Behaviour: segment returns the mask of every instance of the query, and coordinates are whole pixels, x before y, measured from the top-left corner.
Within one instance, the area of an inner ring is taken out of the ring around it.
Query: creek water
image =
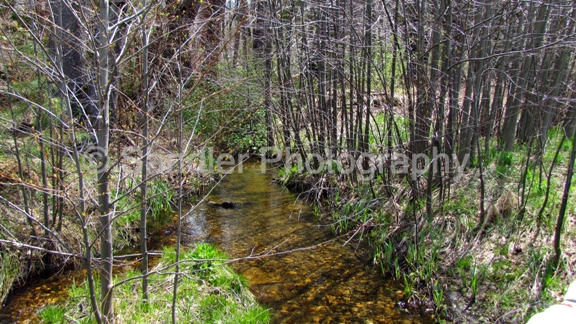
[[[192,246],[196,242],[203,241],[211,243],[223,251],[232,259],[267,254],[261,258],[251,258],[233,264],[234,269],[248,279],[251,289],[261,303],[270,307],[274,312],[274,323],[424,323],[430,321],[415,314],[408,314],[394,305],[402,299],[401,288],[391,281],[385,279],[374,269],[358,259],[354,243],[344,244],[346,240],[335,240],[327,228],[313,221],[313,215],[309,206],[282,187],[271,183],[273,175],[260,170],[260,164],[245,162],[241,172],[235,172],[225,177],[208,196],[206,201],[190,212],[184,222],[182,245]],[[14,295],[13,300],[4,311],[3,323],[19,322],[26,317],[33,318],[34,309],[42,306],[25,301],[43,292],[47,298],[51,298],[52,292],[66,290],[61,287],[71,283],[70,279],[54,279],[49,282],[39,282]],[[223,208],[215,203],[232,202],[234,208]],[[161,238],[165,245],[173,241],[173,237],[167,236]]]

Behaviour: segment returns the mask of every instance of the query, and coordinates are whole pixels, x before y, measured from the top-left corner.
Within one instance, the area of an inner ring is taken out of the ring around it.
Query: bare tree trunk
[[[78,118],[82,121],[88,122],[90,127],[94,127],[98,113],[98,107],[93,103],[96,99],[96,90],[91,77],[85,73],[89,69],[90,64],[84,56],[82,45],[84,32],[78,18],[80,5],[76,2],[59,1],[57,2],[50,2],[55,21],[61,32],[56,33],[58,39],[53,39],[51,43],[59,43],[62,49],[63,71],[68,80],[67,87],[69,92],[68,97],[72,99],[70,103],[72,107],[73,116]]]
[[[505,76],[502,72],[498,72],[498,76],[496,82],[494,93],[494,97],[490,109],[490,113],[486,128],[485,148],[485,152],[489,152],[490,144],[491,139],[493,134],[493,128],[497,129],[499,124],[498,117],[501,116],[501,112],[503,103],[504,93],[503,95],[504,87],[504,80]]]
[[[574,165],[576,158],[576,136],[574,136],[572,144],[572,151],[568,167],[562,200],[557,220],[554,236],[554,254],[552,261],[553,266],[556,267],[559,263],[560,258],[561,254],[561,247],[560,247],[562,231],[569,197],[572,178],[574,171]]]
[[[521,102],[524,96],[529,70],[532,64],[532,56],[528,54],[524,58],[521,71],[517,72],[519,65],[519,60],[517,59],[513,60],[512,69],[513,73],[518,73],[511,78],[517,82],[511,82],[511,88],[508,92],[508,95],[506,113],[502,133],[503,149],[506,151],[511,151],[513,150],[516,138],[516,134],[517,122],[520,114]],[[514,49],[519,50],[523,48],[524,38],[520,37],[518,46]],[[522,29],[522,25],[524,21],[523,15],[521,15],[519,19],[519,29]],[[529,24],[527,24],[523,29],[527,32],[529,29]],[[530,19],[528,23],[533,22]],[[531,45],[528,43],[527,47]]]
[[[366,110],[364,129],[360,148],[362,152],[369,152],[369,144],[370,122],[371,108],[372,76],[372,26],[373,22],[372,11],[372,0],[368,0],[366,3],[365,23],[364,48],[364,56],[366,92],[365,96],[366,100],[365,106]],[[366,171],[369,167],[369,161],[364,158],[363,167]]]
[[[144,96],[143,101],[143,117],[144,117],[142,133],[143,140],[142,155],[141,184],[141,193],[140,238],[140,244],[142,259],[141,263],[142,281],[142,297],[145,303],[149,300],[148,283],[148,259],[147,236],[147,211],[148,207],[147,194],[147,189],[149,142],[149,116],[150,112],[149,101],[149,92],[150,94],[148,67],[149,67],[148,56],[148,50],[149,36],[143,16],[141,23],[142,35],[142,88]],[[142,0],[142,6],[144,9],[147,5],[147,0]]]
[[[253,32],[253,48],[261,60],[264,60],[264,109],[266,122],[267,146],[271,147],[274,146],[274,138],[271,90],[272,62],[272,43],[270,31],[270,12],[269,2],[260,1],[256,3],[257,27]]]
[[[67,11],[69,16],[68,19],[74,19],[70,12],[70,9],[66,7],[63,1],[59,1],[57,5],[51,6],[54,23],[54,35],[53,50],[55,54],[55,66],[59,76],[58,86],[61,97],[62,95],[61,109],[64,113],[64,120],[70,125],[74,125],[74,115],[72,103],[70,99],[72,94],[66,80],[68,76],[66,71],[65,64],[70,64],[66,60],[66,54],[70,54],[70,47],[65,42],[67,29],[62,28],[64,15],[63,11]],[[84,246],[84,265],[86,269],[90,303],[97,323],[102,323],[102,318],[99,306],[98,304],[92,265],[92,245],[88,229],[88,220],[85,216],[85,191],[84,178],[79,158],[79,152],[76,145],[72,145],[72,156],[76,169],[76,173],[78,177],[78,185],[79,199],[78,206],[75,211],[77,218],[82,225],[82,243]],[[58,181],[60,190],[64,190],[63,167],[62,155],[60,155],[58,165],[59,170]],[[62,223],[63,198],[59,198],[59,220],[58,231]],[[72,143],[76,143],[75,131],[70,132]],[[63,128],[65,123],[62,121],[59,132],[61,139],[63,135]],[[60,150],[59,154],[64,154]]]
[[[478,113],[478,102],[480,97],[482,82],[482,72],[485,60],[482,59],[474,63],[472,62],[469,63],[463,107],[460,139],[458,157],[460,161],[469,161],[466,156],[475,154],[473,147],[475,143],[474,139]],[[472,39],[474,46],[471,50],[475,58],[481,58],[485,56],[486,50],[484,45],[485,40],[479,40],[479,36],[483,34],[482,32],[485,28],[481,23],[490,13],[490,8],[488,5],[483,16],[482,9],[478,7],[474,21],[476,25],[473,32]]]
[[[97,49],[98,71],[98,89],[100,113],[97,123],[97,136],[99,153],[104,160],[98,169],[98,183],[97,187],[100,216],[100,250],[102,263],[100,272],[101,290],[102,319],[104,323],[114,323],[113,296],[113,247],[112,226],[113,219],[111,213],[109,191],[110,170],[107,161],[109,154],[108,148],[109,144],[110,121],[109,118],[109,100],[110,92],[109,75],[110,71],[109,52],[109,5],[107,0],[100,0],[99,5],[99,22],[98,26],[99,32],[97,39],[98,51]]]
[[[456,152],[455,148],[457,132],[457,116],[459,109],[459,95],[461,87],[461,83],[463,64],[457,62],[461,59],[463,52],[463,45],[462,38],[459,33],[455,37],[454,50],[450,53],[451,63],[453,64],[457,64],[454,71],[451,76],[448,94],[449,98],[449,111],[446,129],[446,138],[444,151],[451,157],[453,152]],[[453,169],[451,164],[449,171],[451,177],[453,174]]]
[[[545,144],[546,141],[548,128],[549,128],[553,112],[558,112],[559,102],[564,101],[559,98],[561,93],[565,90],[565,85],[568,75],[567,71],[575,71],[569,67],[569,63],[572,52],[569,48],[560,49],[560,53],[556,60],[553,70],[555,76],[549,85],[550,95],[551,100],[547,98],[546,102],[551,102],[547,105],[547,111],[544,122],[543,129],[541,129],[540,134]],[[568,28],[565,29],[564,34],[565,36],[572,35],[574,31],[574,24],[569,24]],[[574,21],[576,18],[576,9],[572,9],[572,14],[570,18]],[[567,103],[570,110],[568,117],[573,110],[574,104]],[[561,18],[557,18],[562,20],[563,25],[566,25],[566,20]],[[567,133],[568,138],[572,137],[573,132]]]
[[[173,286],[172,306],[171,313],[172,324],[177,324],[177,301],[179,281],[180,271],[180,256],[181,248],[182,226],[182,204],[183,190],[182,192],[183,185],[182,181],[183,169],[183,158],[184,154],[183,149],[183,104],[182,102],[185,83],[182,73],[182,69],[178,61],[178,73],[177,77],[179,77],[177,102],[178,112],[178,184],[177,229],[176,228],[177,234],[176,241],[175,272]]]
[[[548,107],[539,105],[543,101],[539,93],[539,88],[538,84],[546,83],[546,69],[541,69],[541,60],[543,65],[547,62],[542,57],[542,50],[539,49],[542,45],[544,41],[549,18],[550,10],[549,4],[543,2],[538,9],[532,37],[533,42],[531,45],[535,52],[529,54],[531,59],[525,77],[525,89],[524,104],[525,108],[522,113],[518,125],[517,136],[519,141],[523,143],[527,143],[530,137],[537,133],[540,128],[538,124],[542,120],[540,115],[542,108],[548,109]],[[544,148],[540,145],[539,150]]]
[[[44,233],[45,239],[49,241],[50,232],[49,203],[49,192],[47,176],[47,166],[46,159],[47,155],[45,151],[42,120],[44,115],[43,108],[36,108],[36,128],[38,135],[39,156],[41,167],[42,192],[43,208],[43,217]],[[37,17],[35,14],[31,19],[29,32],[35,36],[33,42],[34,55],[36,60],[40,60],[39,56],[38,45],[36,40],[40,39],[37,34]],[[42,81],[42,75],[39,65],[36,69],[36,74],[39,91],[43,92]],[[35,12],[35,6],[33,1],[29,0],[28,5],[30,12]],[[42,102],[38,102],[39,106],[41,106]],[[51,174],[55,173],[52,169]],[[47,258],[50,255],[46,255]]]
[[[434,99],[427,97],[433,93],[427,90],[426,85],[428,82],[427,66],[429,61],[429,53],[425,41],[426,38],[424,34],[425,24],[424,18],[426,15],[426,0],[416,0],[417,19],[416,62],[416,106],[414,119],[415,131],[414,129],[413,147],[412,154],[418,154],[424,152],[428,144],[428,139],[431,127],[431,105]]]

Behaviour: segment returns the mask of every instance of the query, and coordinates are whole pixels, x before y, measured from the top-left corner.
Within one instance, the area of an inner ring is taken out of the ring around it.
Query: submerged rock
[[[208,205],[219,207],[227,209],[231,209],[237,207],[238,205],[238,204],[233,202],[227,201],[222,202],[218,203],[219,202],[208,201]]]

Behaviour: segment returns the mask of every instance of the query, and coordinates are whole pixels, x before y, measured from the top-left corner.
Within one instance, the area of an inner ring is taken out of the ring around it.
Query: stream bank
[[[244,166],[243,172],[230,174],[221,180],[204,202],[189,212],[184,222],[182,244],[190,249],[200,242],[212,244],[231,258],[239,260],[231,264],[233,269],[247,279],[250,288],[258,302],[273,310],[273,323],[288,323],[342,322],[351,323],[427,323],[432,319],[415,314],[410,314],[396,306],[405,296],[402,288],[381,276],[378,271],[360,261],[354,248],[344,240],[334,238],[329,226],[320,225],[314,221],[314,213],[311,207],[295,197],[283,187],[272,183],[273,174],[261,172],[258,164],[249,163]],[[175,236],[165,233],[158,238],[160,246],[173,246]],[[227,208],[209,203],[229,201],[236,203],[233,208]]]

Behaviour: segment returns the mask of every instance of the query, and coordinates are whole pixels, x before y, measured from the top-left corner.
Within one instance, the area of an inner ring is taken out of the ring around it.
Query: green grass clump
[[[52,324],[52,323],[56,324],[57,323],[65,323],[65,315],[64,317],[65,310],[63,307],[55,306],[47,306],[40,311],[40,316],[43,322],[46,323]]]
[[[177,312],[177,322],[182,323],[269,323],[270,311],[257,303],[248,286],[247,281],[227,266],[225,255],[209,244],[201,243],[181,253],[180,262],[180,274],[176,304]],[[120,283],[114,290],[114,307],[118,323],[171,323],[171,310],[175,273],[175,253],[173,248],[165,249],[157,265],[150,271],[149,282],[149,300],[145,302],[142,297],[140,272],[131,270],[117,277],[114,282]],[[65,305],[57,307],[48,306],[41,314],[42,318],[55,318],[51,323],[58,323],[57,309],[67,310],[61,315],[82,323],[92,323],[88,286],[86,282],[79,285],[75,285],[69,289],[70,297]]]
[[[118,194],[114,192],[113,196],[118,198],[115,205],[115,209],[118,216],[115,221],[116,245],[121,247],[130,245],[138,239],[138,234],[135,229],[139,228],[141,213],[141,199],[139,190],[134,190],[135,183],[130,183],[125,191]],[[166,180],[153,180],[148,183],[148,191],[147,195],[148,199],[148,228],[159,228],[164,226],[171,220],[174,213],[171,202],[175,191]]]
[[[20,263],[18,259],[18,255],[7,251],[0,251],[0,264],[2,264],[2,267],[0,267],[0,300],[4,300],[9,293],[13,283],[18,280],[19,273],[20,269]],[[4,223],[2,219],[0,219],[0,224]]]

